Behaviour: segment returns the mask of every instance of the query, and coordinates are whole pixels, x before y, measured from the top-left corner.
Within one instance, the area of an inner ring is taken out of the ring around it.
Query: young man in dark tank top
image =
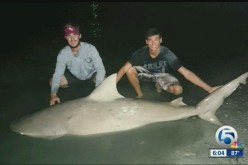
[[[122,78],[125,73],[129,81],[137,94],[137,98],[143,98],[143,93],[140,86],[140,81],[149,81],[154,82],[158,93],[164,90],[168,92],[173,94],[178,95],[182,93],[183,89],[179,82],[177,78],[172,75],[168,73],[170,67],[174,70],[179,72],[183,77],[192,83],[198,86],[207,92],[211,93],[216,90],[219,86],[212,87],[202,80],[194,73],[186,68],[187,67],[182,66],[177,57],[171,50],[161,44],[162,42],[162,37],[160,31],[156,28],[150,28],[146,33],[145,38],[146,46],[142,47],[135,51],[131,57],[120,69],[117,73],[117,82]]]

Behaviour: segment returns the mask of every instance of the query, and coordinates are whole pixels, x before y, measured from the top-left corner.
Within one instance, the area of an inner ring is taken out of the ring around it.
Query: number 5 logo
[[[215,135],[216,141],[220,146],[225,147],[229,147],[235,142],[238,140],[238,136],[236,131],[233,127],[229,126],[224,126],[220,127],[217,131]]]

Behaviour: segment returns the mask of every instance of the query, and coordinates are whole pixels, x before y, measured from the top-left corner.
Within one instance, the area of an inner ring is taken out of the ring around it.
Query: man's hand
[[[211,87],[211,89],[207,92],[211,93],[223,86],[224,85],[220,85],[220,86]]]
[[[56,102],[60,103],[60,98],[56,96],[58,95],[54,94],[51,94],[50,102],[50,106],[55,104]]]

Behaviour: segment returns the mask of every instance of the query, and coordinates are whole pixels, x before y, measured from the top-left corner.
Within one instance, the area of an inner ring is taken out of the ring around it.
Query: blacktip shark
[[[45,108],[45,109],[23,117],[17,120],[13,121],[10,125],[11,130],[20,134],[34,137],[45,138],[57,138],[66,135],[89,135],[114,132],[120,131],[124,131],[143,126],[157,122],[177,120],[187,118],[193,116],[197,116],[214,124],[222,125],[215,115],[216,110],[223,104],[225,98],[232,94],[241,83],[246,84],[246,80],[248,76],[248,71],[210,94],[195,106],[188,106],[182,102],[182,98],[179,98],[170,102],[161,102],[142,99],[138,99],[126,98],[118,92],[116,84],[116,73],[111,75],[104,80],[91,94],[86,97],[69,101]]]

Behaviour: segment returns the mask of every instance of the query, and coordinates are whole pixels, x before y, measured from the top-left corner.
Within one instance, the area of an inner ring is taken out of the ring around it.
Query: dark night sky
[[[158,2],[154,3],[150,2],[137,2],[133,3],[129,2],[116,3],[102,2],[99,5],[99,18],[105,23],[116,21],[123,23],[135,21],[139,20],[144,21],[144,17],[147,22],[156,23],[157,19],[160,19],[161,24],[177,24],[179,25],[184,23],[191,24],[216,24],[228,28],[235,25],[243,23],[247,26],[248,3],[228,3],[198,2],[200,3],[193,2],[181,3],[183,2],[173,3],[166,3]],[[35,32],[45,29],[54,27],[55,28],[68,20],[73,19],[77,21],[89,21],[92,17],[90,3],[78,2],[69,3],[63,2],[47,2],[41,3],[19,2],[21,3],[14,2],[10,3],[1,3],[0,12],[2,25],[6,25],[8,28],[4,31],[17,33],[30,31],[25,27],[27,26],[41,27],[38,29],[31,29]]]
[[[230,48],[232,46],[235,52],[240,47],[246,47],[247,43],[248,15],[248,3],[244,3],[198,2],[188,2],[184,3],[180,2],[175,3],[171,2],[123,2],[119,3],[115,2],[101,2],[99,5],[99,11],[98,21],[103,25],[102,28],[106,28],[105,33],[106,39],[113,38],[114,44],[129,42],[131,36],[135,40],[140,40],[146,28],[154,25],[159,27],[164,30],[165,36],[170,42],[167,43],[169,47],[178,52],[183,54],[178,47],[186,49],[190,46],[194,45],[201,53],[205,53],[209,50],[208,54],[219,49],[225,54],[225,52],[222,47]],[[78,22],[83,27],[81,30],[87,40],[91,39],[86,37],[90,27],[89,25],[92,19],[92,10],[90,6],[90,2],[33,2],[11,2],[9,3],[5,2],[0,4],[0,11],[2,39],[1,41],[2,51],[1,56],[8,58],[8,52],[19,53],[15,52],[26,43],[29,47],[38,42],[60,37],[62,40],[62,27],[64,23],[72,20]],[[136,28],[138,30],[122,35],[118,30],[124,26]],[[204,50],[201,52],[199,47]],[[108,34],[114,34],[109,37]]]

